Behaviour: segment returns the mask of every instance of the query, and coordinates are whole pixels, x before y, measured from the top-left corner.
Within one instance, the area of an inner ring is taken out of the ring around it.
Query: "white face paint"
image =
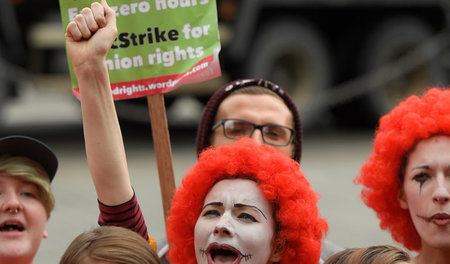
[[[274,223],[272,206],[265,198],[258,186],[254,181],[243,179],[227,179],[216,183],[207,195],[205,199],[202,211],[197,221],[195,228],[195,251],[198,264],[222,264],[226,263],[233,264],[241,263],[250,264],[273,263],[276,257],[273,253],[272,242],[274,235]]]
[[[422,249],[429,247],[435,249],[444,249],[448,250],[450,247],[450,136],[435,136],[419,142],[409,156],[405,172],[405,176],[403,184],[403,194],[400,198],[400,204],[403,209],[408,209],[415,227],[419,234],[422,240]]]

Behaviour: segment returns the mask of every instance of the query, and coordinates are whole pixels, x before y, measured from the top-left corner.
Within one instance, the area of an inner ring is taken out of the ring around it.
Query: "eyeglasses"
[[[270,145],[277,146],[287,146],[292,140],[295,131],[291,128],[285,126],[274,124],[270,124],[258,125],[246,120],[238,119],[223,119],[215,124],[212,128],[212,132],[213,131],[222,125],[223,127],[223,132],[225,137],[231,139],[238,139],[244,137],[251,137],[256,128],[261,131],[263,142]]]

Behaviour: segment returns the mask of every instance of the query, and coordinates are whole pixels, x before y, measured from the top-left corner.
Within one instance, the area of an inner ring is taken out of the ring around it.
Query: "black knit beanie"
[[[269,81],[262,79],[240,79],[226,84],[216,91],[209,100],[204,109],[198,126],[196,140],[196,144],[197,156],[205,149],[210,146],[210,135],[211,137],[213,123],[219,106],[223,100],[236,90],[246,87],[253,86],[257,86],[269,89],[279,95],[290,110],[293,116],[295,134],[294,135],[296,144],[296,148],[294,151],[294,155],[293,159],[300,162],[302,146],[302,130],[299,112],[292,99],[287,92],[277,85]]]

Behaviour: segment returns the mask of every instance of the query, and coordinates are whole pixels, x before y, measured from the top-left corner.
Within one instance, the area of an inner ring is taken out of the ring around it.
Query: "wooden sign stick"
[[[160,187],[164,213],[165,220],[167,221],[170,211],[172,199],[175,191],[175,183],[171,147],[165,107],[163,94],[155,94],[153,95],[148,95],[147,100],[150,118],[154,146],[160,183]]]

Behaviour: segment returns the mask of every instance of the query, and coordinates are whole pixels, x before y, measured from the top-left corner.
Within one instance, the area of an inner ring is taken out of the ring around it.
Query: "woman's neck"
[[[17,263],[24,264],[33,264],[33,259],[13,258],[4,257],[0,257],[0,263],[3,264],[19,264]]]
[[[422,249],[420,253],[413,259],[412,263],[415,264],[450,264],[450,249],[448,248],[433,248],[428,246],[422,245]]]

